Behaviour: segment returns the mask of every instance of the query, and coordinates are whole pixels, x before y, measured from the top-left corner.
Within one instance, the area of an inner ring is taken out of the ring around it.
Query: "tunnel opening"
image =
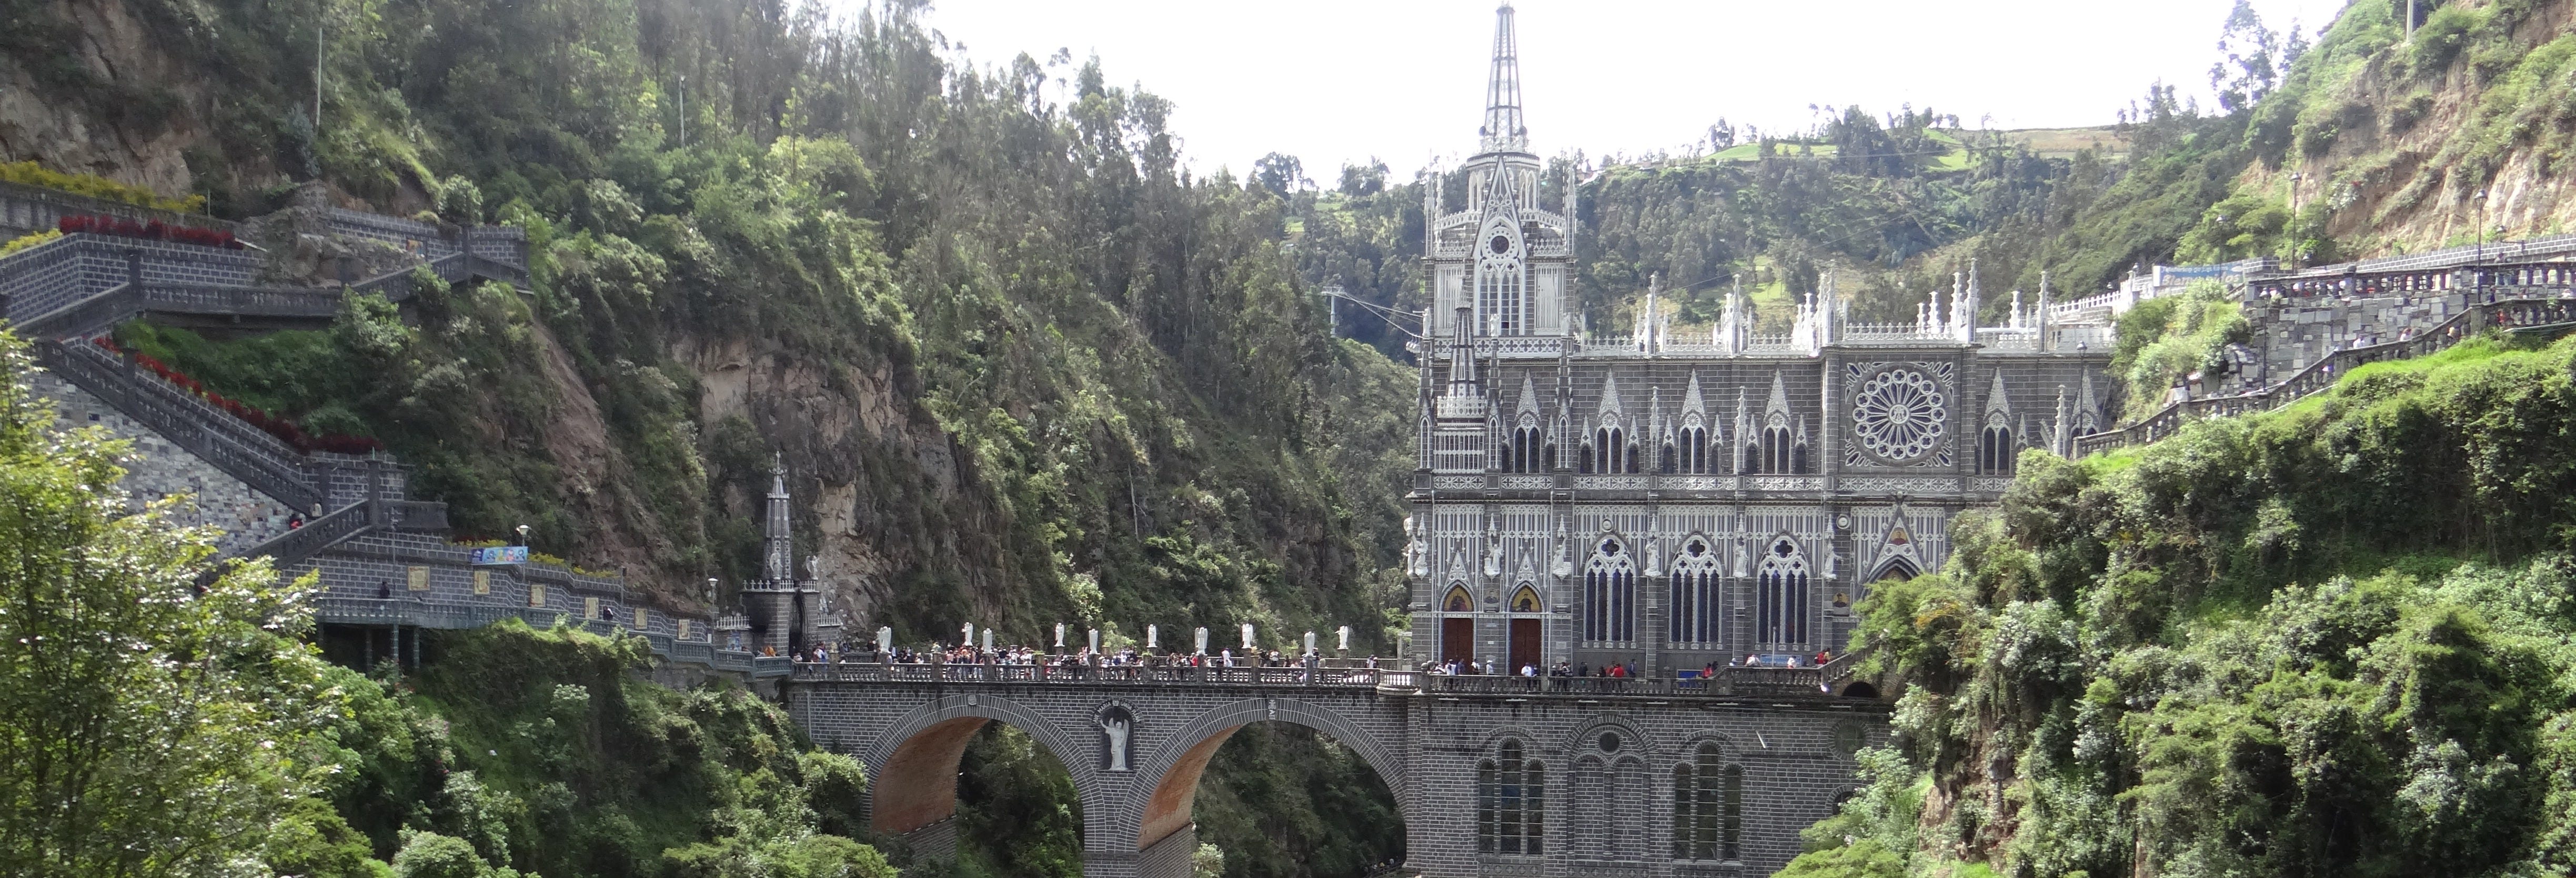
[[[1147,802],[1137,849],[1150,852],[1167,843],[1188,843],[1195,866],[1216,866],[1224,878],[1358,878],[1401,863],[1404,854],[1405,828],[1399,804],[1387,780],[1361,754],[1322,731],[1283,721],[1258,721],[1222,730],[1199,741],[1174,762]]]
[[[902,841],[903,867],[924,869],[920,874],[1004,878],[1080,878],[1083,871],[1081,832],[1084,809],[1070,772],[1048,747],[1015,726],[981,717],[963,717],[937,723],[917,733],[900,745],[870,786],[874,797],[870,827],[879,834]]]

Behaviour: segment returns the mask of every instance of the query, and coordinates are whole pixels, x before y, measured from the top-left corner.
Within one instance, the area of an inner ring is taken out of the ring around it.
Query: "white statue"
[[[1660,541],[1650,536],[1645,542],[1646,565],[1644,575],[1650,578],[1659,577],[1663,575],[1660,565]]]
[[[1407,569],[1412,576],[1419,578],[1429,576],[1429,571],[1427,563],[1428,549],[1426,542],[1417,535],[1407,546]]]
[[[1128,741],[1131,725],[1124,716],[1113,713],[1103,718],[1103,729],[1109,740],[1108,770],[1114,772],[1129,772]]]
[[[1499,578],[1502,574],[1502,547],[1499,535],[1490,530],[1486,537],[1486,551],[1483,567],[1484,575],[1490,578]]]
[[[1738,542],[1735,555],[1733,575],[1739,579],[1750,575],[1750,564],[1747,550],[1742,542]]]

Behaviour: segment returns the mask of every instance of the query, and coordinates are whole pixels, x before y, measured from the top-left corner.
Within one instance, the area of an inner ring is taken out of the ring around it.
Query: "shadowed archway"
[[[915,710],[895,723],[877,745],[862,757],[869,768],[869,825],[877,832],[913,838],[920,847],[934,853],[953,848],[953,836],[938,833],[956,815],[958,779],[963,757],[970,743],[989,723],[1000,722],[1025,732],[1068,773],[1085,815],[1104,813],[1097,799],[1100,779],[1079,748],[1058,727],[1033,710],[1001,697],[947,698]]]
[[[1324,734],[1355,754],[1375,772],[1394,798],[1399,817],[1407,810],[1406,779],[1401,763],[1385,750],[1382,743],[1356,723],[1326,707],[1292,698],[1246,699],[1221,705],[1202,713],[1168,739],[1170,743],[1142,762],[1137,771],[1137,784],[1151,793],[1135,798],[1137,836],[1134,850],[1151,852],[1180,836],[1184,842],[1193,842],[1192,823],[1197,794],[1207,767],[1223,745],[1247,724],[1272,721],[1303,727]]]

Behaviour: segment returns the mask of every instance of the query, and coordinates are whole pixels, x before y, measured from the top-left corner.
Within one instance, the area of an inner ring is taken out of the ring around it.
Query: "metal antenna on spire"
[[[1484,126],[1481,130],[1483,152],[1527,151],[1527,133],[1522,114],[1513,8],[1507,2],[1497,9],[1497,28],[1494,41]]]

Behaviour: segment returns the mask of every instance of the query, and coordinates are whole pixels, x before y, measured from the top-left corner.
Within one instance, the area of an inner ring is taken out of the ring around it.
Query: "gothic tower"
[[[817,643],[818,626],[822,623],[818,583],[797,579],[790,519],[790,497],[784,481],[783,461],[774,463],[772,491],[767,495],[764,513],[764,567],[762,576],[745,584],[741,596],[755,651],[765,646],[781,656],[799,653]]]
[[[1463,206],[1438,203],[1437,186],[1433,187],[1427,259],[1435,290],[1430,335],[1448,335],[1463,308],[1473,336],[1562,336],[1571,332],[1564,305],[1572,251],[1572,186],[1567,186],[1567,213],[1544,210],[1539,199],[1542,163],[1530,149],[1521,101],[1514,10],[1506,4],[1498,9],[1479,152],[1465,162],[1466,202]]]

